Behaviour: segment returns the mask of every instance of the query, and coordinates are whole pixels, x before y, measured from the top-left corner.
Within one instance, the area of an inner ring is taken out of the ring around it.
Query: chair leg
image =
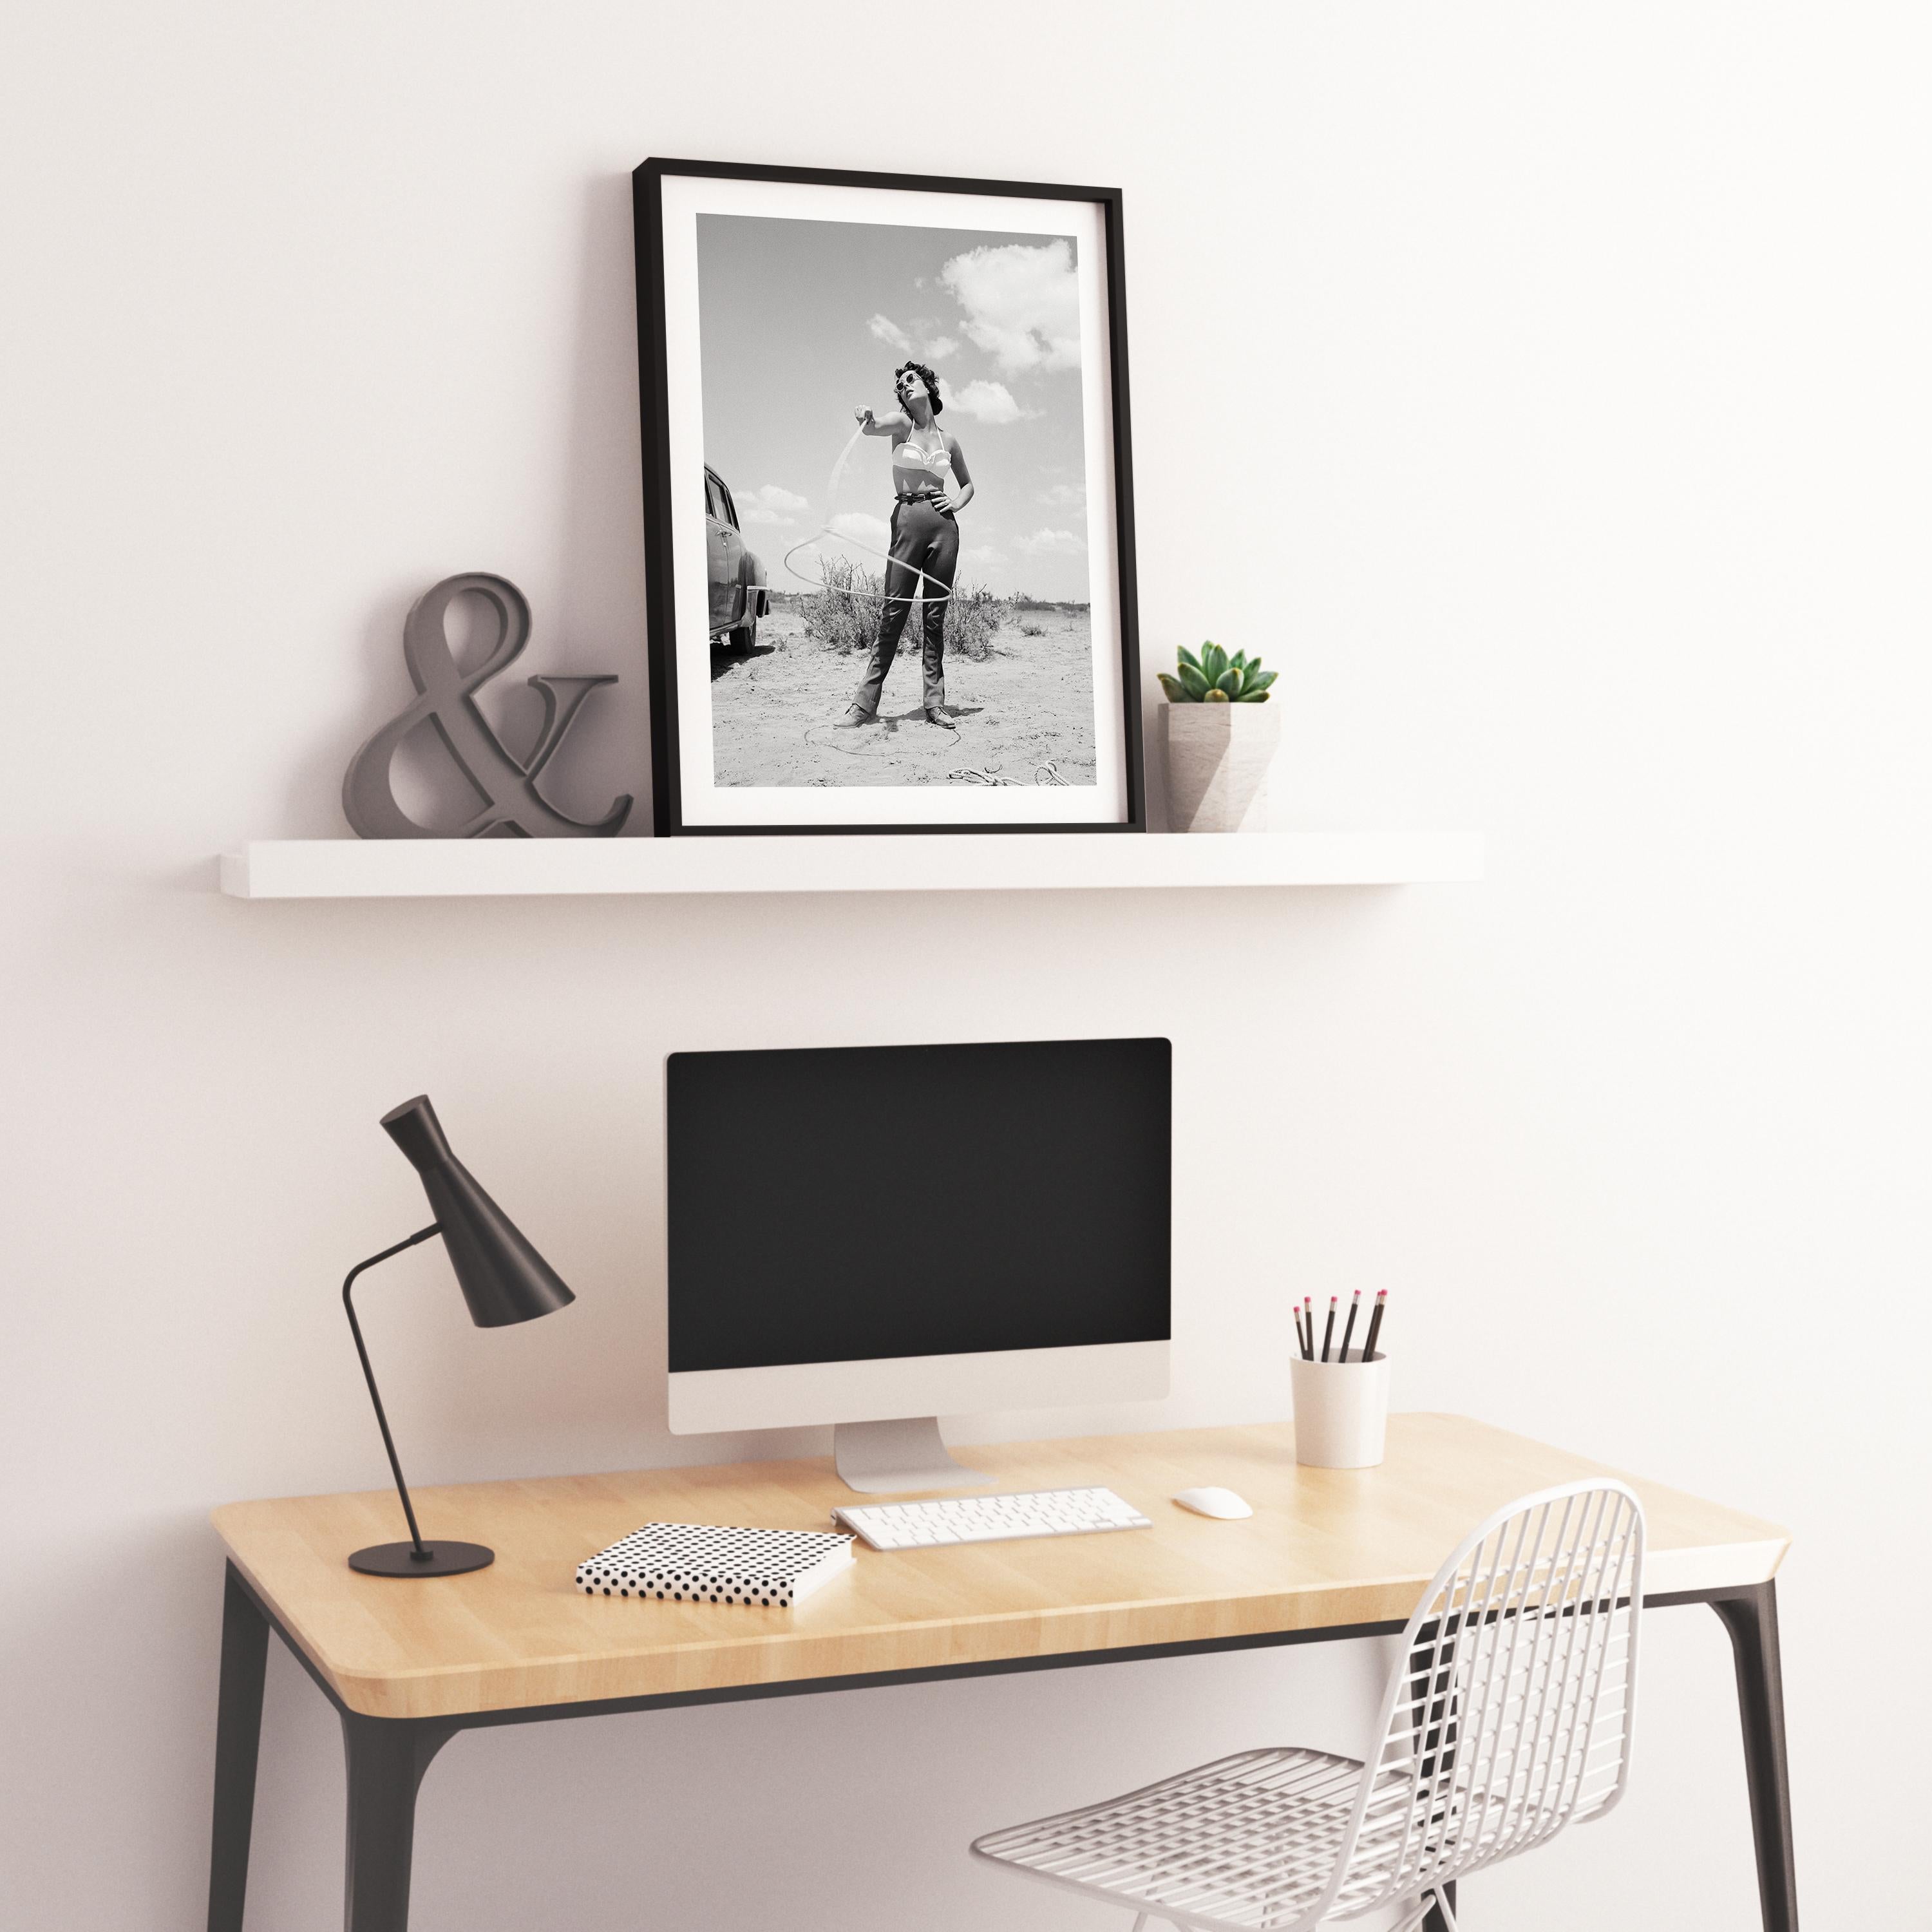
[[[1401,1915],[1390,1929],[1390,1932],[1420,1932],[1426,1921],[1432,1921],[1435,1914],[1437,1894],[1426,1892],[1412,1898],[1402,1908]]]
[[[1428,1916],[1424,1922],[1424,1932],[1456,1932],[1456,1888],[1455,1881],[1449,1881],[1436,1887],[1431,1894],[1432,1902]]]

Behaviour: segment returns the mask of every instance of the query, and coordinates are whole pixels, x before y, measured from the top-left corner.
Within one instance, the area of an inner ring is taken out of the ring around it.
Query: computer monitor
[[[833,1423],[838,1472],[853,1488],[875,1491],[956,1486],[978,1480],[946,1456],[938,1416],[1160,1396],[1167,1393],[1171,1296],[1172,1048],[1165,1038],[674,1053],[666,1066],[669,1426],[680,1433]]]

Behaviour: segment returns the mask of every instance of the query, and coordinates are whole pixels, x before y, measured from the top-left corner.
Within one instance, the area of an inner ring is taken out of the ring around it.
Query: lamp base
[[[485,1546],[461,1541],[441,1540],[427,1545],[427,1559],[418,1557],[412,1543],[404,1541],[369,1546],[353,1552],[347,1559],[350,1568],[362,1574],[392,1577],[415,1577],[457,1575],[482,1569],[494,1562],[494,1551]]]

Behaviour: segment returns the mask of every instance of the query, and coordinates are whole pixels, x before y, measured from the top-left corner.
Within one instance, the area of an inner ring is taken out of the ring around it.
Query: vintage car
[[[748,652],[754,644],[758,620],[769,613],[770,602],[765,568],[744,541],[730,490],[718,473],[706,466],[705,471],[710,632],[714,644],[722,640],[730,649]]]

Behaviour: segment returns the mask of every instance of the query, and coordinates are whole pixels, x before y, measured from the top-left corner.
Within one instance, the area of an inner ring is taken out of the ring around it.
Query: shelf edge
[[[220,891],[241,898],[642,896],[860,892],[1245,890],[1475,882],[1485,875],[1484,839],[1474,832],[1432,831],[1222,835],[1151,835],[1130,842],[1095,838],[1071,867],[1050,862],[1070,859],[1078,835],[1057,835],[1035,848],[981,835],[938,835],[914,841],[844,838],[563,842],[480,846],[468,842],[260,841],[229,850],[220,859]]]

